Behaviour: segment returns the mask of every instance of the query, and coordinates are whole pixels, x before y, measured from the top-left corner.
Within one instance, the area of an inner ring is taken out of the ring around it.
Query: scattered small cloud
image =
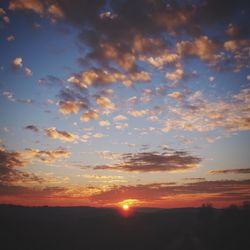
[[[30,130],[37,133],[39,132],[39,128],[37,126],[33,125],[29,125],[25,126],[25,128],[26,130]]]
[[[87,122],[91,120],[95,120],[98,119],[99,116],[97,111],[95,110],[88,110],[90,111],[86,111],[85,114],[84,112],[80,119],[82,122]]]
[[[51,138],[56,139],[60,139],[58,140],[70,142],[77,141],[79,137],[78,136],[78,135],[64,131],[57,130],[57,129],[53,127],[54,128],[49,128],[45,129],[46,135]]]
[[[23,67],[23,59],[21,57],[17,57],[13,60],[12,64],[15,69],[19,69]]]
[[[11,42],[15,40],[15,36],[13,35],[9,35],[11,36],[7,36],[6,39],[8,42]]]

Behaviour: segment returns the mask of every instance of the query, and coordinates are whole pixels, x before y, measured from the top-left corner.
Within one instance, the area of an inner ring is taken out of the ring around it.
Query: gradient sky
[[[115,206],[127,203],[134,206],[167,207],[199,206],[204,203],[212,203],[218,207],[250,200],[250,59],[250,33],[249,20],[250,10],[248,1],[214,0],[203,1],[103,0],[12,0],[0,2],[0,117],[0,203],[8,203],[28,205],[68,205]]]

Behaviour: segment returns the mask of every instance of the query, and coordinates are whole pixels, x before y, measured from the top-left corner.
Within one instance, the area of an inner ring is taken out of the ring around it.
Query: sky
[[[250,5],[248,1],[216,0],[201,1],[125,0],[11,0],[0,2],[0,200],[1,204],[17,204],[33,206],[47,205],[52,206],[83,206],[114,207],[126,204],[131,206],[168,208],[198,206],[207,202],[219,207],[250,201],[250,29],[249,25]]]

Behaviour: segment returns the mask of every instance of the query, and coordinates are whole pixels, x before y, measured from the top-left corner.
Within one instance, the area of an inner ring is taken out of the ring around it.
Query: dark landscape
[[[66,249],[76,250],[85,249],[155,249],[177,250],[178,249],[193,250],[197,249],[202,250],[217,250],[221,249],[234,250],[249,249],[250,243],[249,233],[250,223],[250,208],[248,203],[241,207],[231,206],[225,209],[216,209],[209,205],[198,208],[166,209],[147,209],[141,208],[136,210],[129,216],[122,216],[116,209],[106,208],[78,207],[27,207],[7,205],[0,205],[0,211],[1,249],[8,250],[20,249],[27,250],[37,250],[48,249],[46,250]]]

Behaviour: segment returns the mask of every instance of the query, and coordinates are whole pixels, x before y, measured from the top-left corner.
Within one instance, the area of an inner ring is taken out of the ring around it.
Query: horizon
[[[238,204],[231,203],[231,204],[226,206],[220,207],[212,206],[214,205],[209,203],[205,204],[205,203],[199,206],[187,207],[189,206],[181,207],[149,207],[135,206],[129,207],[133,210],[142,209],[153,209],[166,210],[185,209],[199,209],[204,207],[208,207],[214,209],[227,209],[231,207],[243,208],[245,203],[249,204],[249,201],[245,201],[244,203]],[[81,206],[75,205],[56,205],[52,206],[46,205],[28,205],[16,204],[12,204],[2,203],[0,206],[11,206],[15,207],[34,208],[84,208],[105,209],[122,210],[122,207],[118,206],[101,206],[97,207],[93,206],[89,206],[79,205]]]
[[[240,205],[250,200],[250,29],[249,24],[250,4],[245,1],[192,0],[188,1],[170,0],[139,0],[135,1],[123,0],[47,0],[3,0],[0,4],[0,32],[1,36],[0,85],[0,204],[28,206],[70,207],[81,206],[94,207],[171,208],[199,207],[205,204],[211,204],[216,208],[225,208],[233,204]]]

